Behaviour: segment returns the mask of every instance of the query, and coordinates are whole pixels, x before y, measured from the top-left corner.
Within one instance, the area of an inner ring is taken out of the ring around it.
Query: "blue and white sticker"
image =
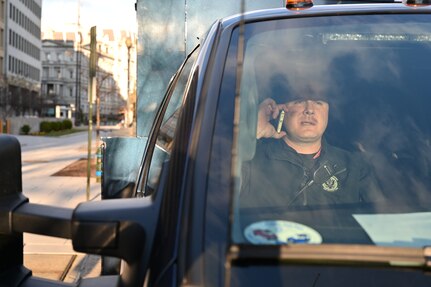
[[[289,221],[275,220],[271,220],[269,221],[262,221],[254,223],[245,228],[244,233],[245,238],[252,244],[265,244],[270,245],[293,244],[318,244],[322,243],[322,237],[317,231],[305,225]]]

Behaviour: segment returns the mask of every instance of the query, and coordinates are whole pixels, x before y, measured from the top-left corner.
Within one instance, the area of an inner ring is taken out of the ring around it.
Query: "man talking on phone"
[[[276,103],[272,98],[267,98],[259,104],[256,135],[257,141],[256,152],[253,159],[243,163],[240,206],[245,208],[258,206],[277,207],[323,205],[364,202],[375,200],[377,186],[376,181],[372,179],[370,168],[366,165],[361,156],[330,145],[324,139],[324,134],[328,124],[328,117],[330,106],[326,98],[314,96],[285,99],[285,103]]]

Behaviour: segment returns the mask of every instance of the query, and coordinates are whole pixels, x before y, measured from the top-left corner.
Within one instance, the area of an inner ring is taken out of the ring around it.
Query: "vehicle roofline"
[[[413,14],[431,13],[431,5],[427,6],[414,7],[408,6],[402,3],[380,3],[376,4],[345,4],[323,5],[316,5],[307,9],[297,11],[284,8],[278,8],[250,11],[243,14],[237,14],[220,19],[223,27],[234,25],[236,25],[242,21],[250,22],[283,18],[301,17],[320,16],[340,15],[377,14],[381,13],[388,14],[392,13]]]

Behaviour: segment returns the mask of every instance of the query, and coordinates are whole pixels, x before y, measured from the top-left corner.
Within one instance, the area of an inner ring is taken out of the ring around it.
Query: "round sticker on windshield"
[[[305,225],[288,221],[274,220],[276,221],[262,221],[254,223],[248,226],[244,231],[245,238],[252,244],[268,244],[272,245],[289,244],[319,244],[323,241],[321,235],[315,230]]]

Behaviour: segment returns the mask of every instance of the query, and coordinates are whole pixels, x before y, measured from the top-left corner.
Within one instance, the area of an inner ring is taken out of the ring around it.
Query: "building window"
[[[48,78],[49,76],[49,68],[47,67],[43,67],[43,76],[44,78]]]
[[[52,84],[47,84],[47,94],[50,95],[54,94],[54,85]]]
[[[61,68],[59,67],[55,67],[56,74],[58,79],[62,78],[61,77]]]

